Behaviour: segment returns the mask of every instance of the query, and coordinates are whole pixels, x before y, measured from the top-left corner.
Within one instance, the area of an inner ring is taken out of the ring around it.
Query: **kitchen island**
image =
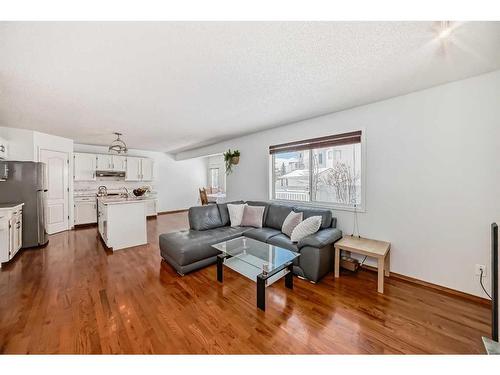
[[[147,199],[139,198],[126,198],[98,197],[98,228],[100,235],[107,247],[112,248],[113,251],[130,247],[146,244],[147,240],[146,213],[146,205]]]

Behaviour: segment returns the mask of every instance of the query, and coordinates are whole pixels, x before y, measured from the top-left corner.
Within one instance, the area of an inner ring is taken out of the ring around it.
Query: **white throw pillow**
[[[227,206],[229,214],[231,226],[232,227],[240,226],[242,221],[245,206],[247,206],[247,204],[227,204]]]
[[[292,232],[291,237],[291,242],[298,242],[303,238],[309,235],[313,234],[317,232],[321,226],[322,220],[322,216],[313,216],[306,219],[296,226]]]
[[[303,213],[301,212],[297,212],[291,211],[287,217],[285,219],[283,223],[281,231],[289,237],[291,237],[291,235],[296,226],[302,222],[303,217]]]

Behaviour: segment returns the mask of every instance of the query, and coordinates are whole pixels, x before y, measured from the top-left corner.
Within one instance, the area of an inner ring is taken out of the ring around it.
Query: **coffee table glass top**
[[[284,265],[288,264],[301,254],[283,248],[245,237],[238,237],[238,238],[212,245],[213,247],[231,257],[228,261],[232,261],[233,265],[235,261],[240,261],[251,267],[238,267],[237,271],[254,280],[255,275],[259,273],[273,273],[274,270],[282,269]]]

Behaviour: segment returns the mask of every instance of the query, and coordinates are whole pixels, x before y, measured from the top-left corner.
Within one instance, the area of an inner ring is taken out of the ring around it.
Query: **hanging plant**
[[[228,151],[223,154],[225,163],[226,173],[226,174],[230,174],[232,171],[232,166],[235,165],[239,164],[240,153],[239,150],[234,150],[233,152],[229,149]]]

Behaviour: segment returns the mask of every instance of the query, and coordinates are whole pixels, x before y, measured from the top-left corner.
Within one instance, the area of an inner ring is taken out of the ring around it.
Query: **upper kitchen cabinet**
[[[153,181],[153,161],[147,158],[133,157],[127,157],[126,166],[126,175],[125,179],[128,181]]]
[[[126,171],[126,164],[125,162],[126,158],[125,156],[106,154],[97,154],[97,165],[96,169],[99,171]]]
[[[153,179],[153,162],[151,159],[143,158],[141,160],[141,180],[144,181],[152,181]]]
[[[112,166],[114,171],[126,171],[126,156],[114,155],[112,157]]]
[[[97,154],[96,157],[96,170],[100,171],[104,171],[113,170],[113,157],[112,155],[104,154]]]
[[[8,157],[8,145],[6,140],[0,137],[0,159],[7,159]]]
[[[96,154],[78,153],[74,153],[74,181],[96,181]]]
[[[132,157],[128,156],[126,159],[126,175],[125,180],[128,181],[141,181],[141,158],[137,157]]]

